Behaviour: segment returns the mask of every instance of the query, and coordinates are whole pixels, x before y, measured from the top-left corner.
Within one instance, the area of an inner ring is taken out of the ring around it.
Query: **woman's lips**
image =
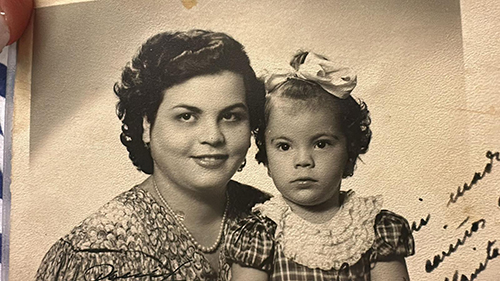
[[[200,155],[194,156],[192,157],[197,164],[202,167],[208,169],[215,169],[220,167],[225,164],[229,156],[224,154],[210,154],[206,155]]]

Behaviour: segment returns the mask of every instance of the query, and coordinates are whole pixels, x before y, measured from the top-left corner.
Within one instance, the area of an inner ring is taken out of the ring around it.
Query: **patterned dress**
[[[44,257],[36,276],[36,280],[56,280],[60,281],[79,280],[229,280],[230,269],[222,250],[219,259],[219,269],[213,270],[202,252],[199,252],[189,239],[180,226],[176,224],[171,214],[148,193],[136,185],[130,190],[119,195],[77,226],[67,235],[56,242]],[[230,202],[224,236],[236,221],[247,216],[255,203],[263,202],[269,198],[267,195],[251,187],[232,181],[228,185],[229,202]]]
[[[381,210],[381,197],[356,197],[352,191],[342,194],[343,200],[342,206],[330,221],[322,224],[314,224],[306,221],[294,214],[280,195],[266,202],[255,206],[254,213],[233,226],[227,235],[225,249],[228,262],[269,272],[271,281],[324,281],[328,280],[343,281],[370,281],[370,268],[378,261],[392,260],[396,257],[405,257],[414,254],[414,242],[408,222],[402,217],[386,210]]]

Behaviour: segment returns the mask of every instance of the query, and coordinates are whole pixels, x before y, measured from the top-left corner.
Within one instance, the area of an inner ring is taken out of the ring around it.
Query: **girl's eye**
[[[194,119],[194,117],[192,113],[184,113],[179,115],[179,119],[182,121],[187,121],[185,122],[193,121]]]
[[[279,143],[277,146],[278,149],[282,151],[288,151],[290,149],[290,145],[285,143]]]
[[[331,142],[329,142],[325,140],[321,140],[317,142],[315,146],[318,148],[322,149],[331,144],[329,143]]]

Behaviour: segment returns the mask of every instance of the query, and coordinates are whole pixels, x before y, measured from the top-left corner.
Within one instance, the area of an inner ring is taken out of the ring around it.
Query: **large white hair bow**
[[[298,68],[288,72],[277,72],[266,75],[264,82],[265,82],[267,91],[270,92],[290,78],[298,78],[314,82],[321,86],[325,91],[341,99],[345,99],[349,97],[351,92],[355,87],[357,83],[357,75],[349,68],[343,67],[331,61],[325,59],[313,53],[309,53],[306,57],[303,63],[298,66]]]

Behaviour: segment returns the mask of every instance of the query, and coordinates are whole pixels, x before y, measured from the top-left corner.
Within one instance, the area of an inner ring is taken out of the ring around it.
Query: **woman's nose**
[[[312,156],[311,152],[305,149],[302,149],[297,151],[297,153],[295,157],[295,168],[314,168],[315,165],[313,156]]]
[[[223,133],[218,122],[206,122],[205,125],[200,127],[200,142],[203,144],[208,144],[212,146],[218,146],[224,143],[225,142],[225,138]]]

